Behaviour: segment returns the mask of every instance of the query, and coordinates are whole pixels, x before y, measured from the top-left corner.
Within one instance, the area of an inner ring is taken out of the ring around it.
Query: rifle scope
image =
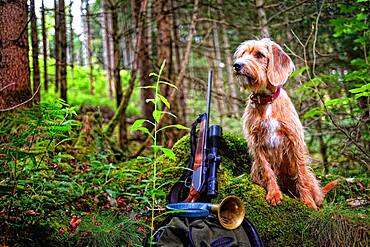
[[[208,142],[209,146],[209,151],[207,157],[209,167],[208,186],[208,190],[207,195],[211,198],[215,198],[217,195],[218,191],[218,187],[217,174],[218,166],[221,162],[221,158],[218,153],[218,150],[221,144],[222,138],[222,130],[221,126],[217,125],[212,125],[209,129],[209,138]]]

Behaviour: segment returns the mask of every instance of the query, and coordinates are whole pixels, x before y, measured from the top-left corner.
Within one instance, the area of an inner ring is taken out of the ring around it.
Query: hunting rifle
[[[173,188],[170,193],[170,204],[166,207],[171,210],[183,210],[183,213],[176,213],[177,216],[192,217],[203,217],[208,216],[211,212],[217,215],[220,223],[225,229],[235,229],[241,224],[244,218],[245,212],[244,206],[241,200],[235,196],[230,196],[226,198],[218,205],[213,205],[208,202],[212,199],[217,197],[218,191],[217,171],[221,160],[218,152],[222,139],[222,128],[218,125],[213,125],[209,127],[209,122],[211,99],[212,77],[212,71],[209,71],[208,80],[207,101],[206,112],[200,115],[192,127],[190,135],[191,137],[191,149],[190,164],[191,172],[187,172]],[[194,146],[195,133],[197,125],[199,125],[199,133],[196,146]],[[180,194],[183,190],[187,191],[186,187],[189,188],[187,193]],[[187,194],[185,199],[181,204],[181,199]]]

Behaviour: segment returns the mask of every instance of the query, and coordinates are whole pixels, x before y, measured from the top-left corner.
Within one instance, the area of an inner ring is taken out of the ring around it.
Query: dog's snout
[[[237,72],[238,72],[242,69],[243,63],[239,62],[235,62],[233,65],[234,70]]]

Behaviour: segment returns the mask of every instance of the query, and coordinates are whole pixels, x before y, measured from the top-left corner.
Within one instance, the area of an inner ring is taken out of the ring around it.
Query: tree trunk
[[[0,5],[0,58],[0,109],[3,111],[10,108],[15,108],[21,105],[30,105],[29,103],[32,98],[29,73],[28,42],[27,27],[28,13],[27,0],[14,0],[12,1],[3,1]]]
[[[60,28],[60,79],[61,95],[61,99],[63,99],[66,103],[67,101],[67,51],[67,47],[66,26],[65,5],[65,4],[64,0],[59,0],[59,6],[60,20],[59,24]]]
[[[69,9],[69,35],[70,33],[69,40],[69,63],[71,70],[71,77],[73,80],[74,76],[74,33],[72,25],[73,23],[73,19],[72,10],[73,0],[70,0]]]
[[[158,69],[165,59],[166,61],[166,66],[163,73],[163,77],[171,80],[173,77],[172,71],[173,67],[172,62],[172,40],[171,36],[172,24],[172,15],[171,10],[170,1],[164,0],[155,0],[155,12],[157,28],[157,50],[158,56],[157,63]],[[163,94],[165,97],[167,96],[169,87],[167,85]]]
[[[115,2],[110,6],[112,18],[112,28],[113,50],[113,55],[114,59],[113,66],[113,78],[115,87],[116,95],[116,103],[117,107],[119,107],[122,97],[122,88],[120,74],[121,58],[120,39],[120,35],[118,27],[118,20],[117,5],[117,1],[112,1],[110,2]]]
[[[113,68],[113,78],[115,86],[117,108],[119,108],[123,96],[122,89],[120,73],[122,56],[121,55],[120,41],[121,35],[119,31],[118,22],[118,1],[111,1],[111,6],[110,6],[112,18],[112,28],[113,50],[113,55],[114,59]],[[119,142],[122,149],[126,149],[127,137],[126,115],[124,111],[120,116],[119,127]]]
[[[322,120],[318,119],[316,127],[317,131],[317,133],[319,133],[318,137],[319,139],[320,152],[324,169],[324,173],[325,175],[329,173],[329,167],[327,149],[327,145],[324,140],[323,135],[324,137],[321,121]]]
[[[222,95],[225,95],[223,76],[223,74],[221,66],[221,53],[220,49],[219,32],[218,27],[215,22],[214,24],[213,22],[213,46],[215,54],[215,67],[214,69],[216,70],[214,83],[216,92],[217,92],[218,96],[216,97],[217,101],[218,109],[220,115],[222,119],[225,114],[225,97]]]
[[[163,79],[173,83],[176,77],[173,69],[172,48],[173,44],[172,35],[172,27],[173,29],[172,20],[173,16],[172,15],[171,2],[166,0],[155,0],[155,12],[157,28],[157,58],[158,56],[157,63],[158,67],[165,59],[166,65],[162,75]],[[175,142],[181,135],[180,131],[175,128],[171,128],[166,131],[166,138],[165,142],[168,147],[172,147]],[[173,99],[170,101],[171,107],[171,113],[177,116],[180,116],[179,106],[178,104],[180,93],[178,93],[173,95]],[[165,119],[163,125],[171,125],[177,123],[183,123],[181,118],[175,118],[169,117]],[[171,91],[171,87],[167,86],[162,86],[161,93],[164,97],[168,99]]]
[[[37,20],[35,12],[35,0],[30,0],[30,4],[31,32],[32,53],[33,67],[33,89],[34,97],[33,102],[37,104],[40,102],[40,78],[39,59],[38,61],[39,54],[39,50],[38,46],[39,44],[38,37],[37,24]]]
[[[256,0],[256,5],[258,17],[260,25],[261,34],[263,38],[269,38],[270,36],[268,28],[267,23],[266,13],[264,7],[264,0]]]
[[[95,82],[93,74],[93,64],[92,60],[93,54],[92,43],[91,24],[91,17],[89,4],[89,0],[85,0],[86,2],[85,11],[86,17],[87,37],[87,57],[88,63],[90,70],[89,74],[91,86],[91,94],[94,95],[95,95]]]
[[[228,34],[224,24],[223,26],[222,24],[223,47],[224,54],[226,63],[227,79],[228,77],[226,85],[228,85],[229,93],[231,99],[229,100],[230,104],[230,108],[231,114],[235,116],[236,117],[240,117],[239,108],[239,103],[237,98],[238,96],[238,91],[236,80],[233,75],[232,65],[233,65],[232,59],[232,55],[230,49],[230,44]],[[225,16],[223,10],[220,10],[221,21],[225,21]],[[223,4],[223,0],[219,2],[222,6]]]
[[[180,72],[181,62],[180,48],[178,44],[179,39],[178,28],[176,8],[177,8],[176,2],[173,0],[170,1],[171,5],[171,9],[173,10],[172,33],[174,42],[173,43],[173,48],[175,56],[174,70],[177,75]],[[182,89],[178,91],[179,95],[177,104],[180,105],[178,114],[179,114],[178,118],[181,119],[182,124],[186,126],[187,124],[187,101],[189,89],[189,81],[186,79],[184,79]]]
[[[57,0],[54,0],[55,14],[55,29],[54,44],[55,52],[54,57],[55,55],[55,92],[58,93],[59,91],[59,87],[60,81],[59,83],[60,77],[60,30],[59,32],[60,24],[60,15],[59,4]]]
[[[44,87],[45,91],[48,91],[48,82],[47,65],[47,61],[48,57],[47,50],[47,33],[45,19],[45,13],[44,0],[42,0],[41,12],[41,16],[42,20],[41,19],[42,29],[43,48],[43,65]]]
[[[141,29],[138,28],[140,24],[145,22],[147,14],[147,6],[142,6],[142,3],[139,1],[133,1],[134,7],[133,13],[134,13],[136,29],[137,31],[136,36],[141,36],[140,43],[136,44],[138,54],[137,55],[137,67],[139,71],[140,77],[140,86],[143,87],[152,85],[152,81],[148,74],[151,72],[152,67],[150,61],[149,52],[147,48],[149,47],[149,41],[148,30],[147,25],[142,25]],[[154,104],[146,102],[146,99],[150,99],[154,98],[154,94],[153,89],[148,88],[148,89],[143,88],[140,90],[141,100],[141,111],[143,118],[148,120],[153,121],[153,117],[152,114],[154,110]],[[153,127],[148,124],[146,126],[148,129]]]
[[[114,87],[112,77],[112,56],[113,58],[112,51],[112,38],[111,15],[108,5],[107,0],[103,0],[105,1],[102,1],[102,7],[103,11],[102,16],[102,26],[103,30],[102,32],[102,36],[104,55],[104,65],[106,73],[108,84],[109,97],[113,100]]]

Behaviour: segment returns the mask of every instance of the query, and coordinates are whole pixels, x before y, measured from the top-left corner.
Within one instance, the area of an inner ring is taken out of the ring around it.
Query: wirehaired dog
[[[336,185],[336,181],[331,182],[322,188],[307,164],[309,159],[307,148],[304,141],[304,131],[296,111],[283,86],[294,69],[294,65],[291,59],[282,49],[279,45],[267,38],[260,40],[250,40],[242,43],[235,52],[234,70],[241,84],[241,89],[245,89],[251,92],[243,117],[243,129],[253,160],[251,174],[254,181],[264,187],[267,191],[266,201],[275,206],[282,202],[282,190],[301,199],[304,204],[311,208],[316,208],[320,206],[326,193]]]

